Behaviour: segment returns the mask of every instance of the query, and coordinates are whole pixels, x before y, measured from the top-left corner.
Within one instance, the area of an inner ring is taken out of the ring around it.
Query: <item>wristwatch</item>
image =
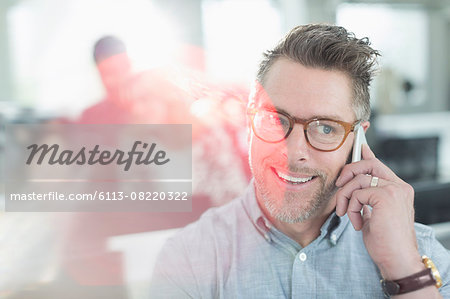
[[[418,290],[423,288],[427,286],[434,285],[439,289],[442,285],[442,281],[439,273],[437,269],[431,259],[426,256],[422,256],[422,261],[427,268],[424,270],[404,278],[392,281],[386,280],[381,280],[381,284],[385,295],[388,298],[393,295],[398,295]]]

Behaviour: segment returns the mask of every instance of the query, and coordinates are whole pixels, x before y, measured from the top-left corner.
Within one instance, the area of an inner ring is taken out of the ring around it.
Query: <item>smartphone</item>
[[[352,163],[356,162],[361,160],[361,154],[362,144],[367,144],[367,139],[366,141],[365,133],[363,127],[359,124],[358,124],[355,129],[355,137],[353,147],[352,159]]]

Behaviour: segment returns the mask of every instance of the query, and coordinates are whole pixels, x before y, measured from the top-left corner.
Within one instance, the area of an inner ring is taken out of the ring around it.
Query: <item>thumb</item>
[[[369,206],[368,205],[364,205],[363,208],[363,214],[362,216],[364,225],[367,221],[371,220],[370,219],[372,214],[372,212]]]

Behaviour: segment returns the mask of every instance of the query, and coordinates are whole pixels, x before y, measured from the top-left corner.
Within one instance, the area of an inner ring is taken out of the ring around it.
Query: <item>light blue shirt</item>
[[[362,239],[362,233],[354,230],[347,217],[337,217],[334,212],[322,226],[320,236],[307,246],[303,248],[296,242],[276,229],[264,216],[255,198],[253,184],[249,185],[245,195],[221,207],[210,209],[196,222],[189,225],[180,231],[166,243],[160,254],[154,271],[151,288],[151,298],[340,298],[384,298],[380,283],[381,275],[367,252]],[[439,290],[444,298],[450,298],[450,253],[435,239],[432,229],[424,225],[416,224],[416,233],[420,253],[429,256],[435,263],[442,276],[445,285]]]

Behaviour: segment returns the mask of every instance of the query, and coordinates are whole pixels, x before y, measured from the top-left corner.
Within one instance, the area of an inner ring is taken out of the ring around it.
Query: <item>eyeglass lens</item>
[[[345,129],[340,123],[330,120],[314,120],[307,123],[306,128],[306,137],[309,144],[315,148],[322,150],[331,150],[339,146],[346,134]],[[291,123],[288,117],[277,112],[264,110],[260,110],[253,116],[253,128],[257,136],[261,139],[268,142],[279,142],[286,138],[290,131]]]

